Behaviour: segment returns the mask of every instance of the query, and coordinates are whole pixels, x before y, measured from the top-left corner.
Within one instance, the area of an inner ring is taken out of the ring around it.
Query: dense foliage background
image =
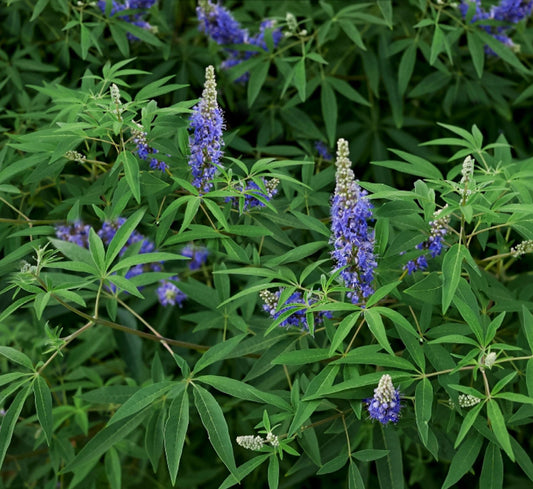
[[[239,483],[244,487],[446,488],[450,487],[533,488],[530,429],[533,415],[533,165],[530,148],[533,36],[530,1],[401,1],[227,0],[223,5],[189,0],[128,1],[4,0],[0,1],[0,284],[0,408],[0,487],[21,488],[225,488]]]

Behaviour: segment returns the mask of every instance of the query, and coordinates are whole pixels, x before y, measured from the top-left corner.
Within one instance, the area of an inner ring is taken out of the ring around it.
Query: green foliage
[[[489,34],[498,21],[472,22],[473,6],[464,17],[450,1],[364,2],[289,0],[285,2],[226,1],[224,5],[253,38],[263,19],[276,19],[277,24],[263,31],[265,48],[253,44],[220,46],[197,29],[196,1],[159,0],[145,13],[153,29],[133,25],[126,15],[111,15],[113,1],[101,9],[93,2],[3,0],[0,4],[0,132],[0,282],[0,370],[0,458],[2,487],[129,488],[329,487],[368,488],[529,487],[533,481],[532,444],[528,435],[533,419],[533,259],[533,176],[530,144],[533,31],[527,18],[508,30],[516,46],[512,49]],[[314,146],[318,140],[333,154],[338,137],[349,141],[353,171],[372,203],[377,266],[371,294],[355,305],[332,260],[331,201],[335,186],[335,164]],[[191,184],[189,126],[208,64],[216,67],[217,95],[225,119],[224,156],[208,192]],[[369,401],[385,373],[399,390],[402,407],[398,423],[385,426],[369,418]],[[180,305],[160,305],[157,290],[164,283],[171,284],[187,297]],[[75,223],[88,226],[83,244],[64,239],[57,229]],[[443,252],[431,254],[436,222],[444,223]],[[196,252],[206,246],[208,258],[198,265],[183,249],[191,244]],[[270,318],[262,300],[267,292],[280,294]],[[102,226],[122,222],[108,240]],[[268,183],[279,179],[276,196],[267,197]],[[242,56],[241,62],[224,69],[229,56]],[[146,159],[138,147],[143,137],[150,152]],[[410,269],[424,254],[429,266]],[[296,318],[308,327],[285,327]],[[152,157],[166,169],[154,168]],[[275,42],[277,28],[285,34]]]

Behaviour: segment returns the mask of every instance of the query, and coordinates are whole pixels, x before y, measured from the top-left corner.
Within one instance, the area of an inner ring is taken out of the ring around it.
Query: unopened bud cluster
[[[110,95],[112,100],[117,106],[121,105],[120,96],[120,91],[118,87],[114,82],[110,87]]]
[[[289,37],[293,35],[298,36],[307,36],[307,29],[300,30],[295,16],[291,12],[287,12],[285,20],[286,20],[288,31],[284,32],[284,37]]]
[[[267,443],[274,447],[279,446],[279,440],[277,436],[270,432],[269,432],[264,440],[261,436],[248,435],[240,436],[239,435],[236,439],[237,444],[243,447],[243,448],[256,451],[261,449]]]
[[[485,356],[483,360],[483,364],[486,368],[491,369],[495,363],[497,356],[498,355],[494,352],[490,352]]]
[[[472,193],[471,189],[468,188],[469,184],[472,180],[474,168],[474,159],[469,155],[464,159],[461,172],[462,176],[460,183],[461,185],[459,192],[462,197],[464,203],[468,197]]]
[[[516,247],[511,248],[510,252],[512,256],[516,258],[527,253],[529,253],[533,252],[533,240],[525,240],[517,245]]]
[[[76,161],[81,163],[85,161],[86,160],[86,156],[76,151],[68,151],[64,154],[65,158],[71,161]]]
[[[458,398],[458,403],[460,407],[465,408],[471,407],[477,405],[481,400],[475,396],[468,394],[460,394]],[[453,401],[449,398],[449,404],[452,409],[454,409],[455,405]]]

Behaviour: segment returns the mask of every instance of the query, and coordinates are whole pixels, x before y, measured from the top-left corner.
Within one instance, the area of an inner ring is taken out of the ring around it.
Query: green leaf
[[[458,286],[461,275],[462,263],[464,256],[462,244],[456,243],[450,249],[445,252],[442,268],[443,276],[442,299],[442,313],[445,314],[452,301]]]
[[[108,422],[107,426],[111,426],[116,423],[140,411],[161,397],[173,387],[177,384],[171,381],[163,381],[141,388],[134,394],[119,408]]]
[[[39,17],[39,16],[46,7],[49,2],[49,0],[38,0],[33,8],[32,17],[31,15],[30,22],[32,22]]]
[[[417,385],[415,392],[415,411],[416,421],[420,437],[425,446],[428,447],[429,425],[430,418],[431,420],[433,396],[433,388],[431,383],[427,378],[423,378]]]
[[[362,50],[366,51],[366,48],[364,44],[360,33],[352,21],[347,19],[339,19],[339,23],[342,29],[352,42]]]
[[[189,400],[187,392],[184,390],[174,398],[169,408],[168,417],[165,427],[164,438],[165,451],[167,463],[172,484],[174,486],[176,482],[179,466],[184,444],[189,423]]]
[[[102,274],[105,270],[105,251],[103,243],[101,239],[94,230],[91,226],[89,234],[89,250],[96,266]]]
[[[238,478],[238,475],[235,463],[231,440],[229,434],[228,427],[221,408],[214,398],[208,391],[201,387],[194,384],[194,401],[202,422],[209,436],[209,441],[222,461],[234,476]]]
[[[416,371],[416,368],[407,360],[401,357],[395,355],[380,353],[377,351],[382,348],[377,345],[365,345],[352,350],[346,355],[330,363],[335,365],[344,364],[359,364],[385,367],[389,367]]]
[[[473,31],[467,31],[467,39],[468,49],[470,53],[474,67],[476,71],[478,78],[481,78],[483,74],[485,57],[484,47],[484,43],[477,34],[477,29]]]
[[[351,458],[350,460],[348,475],[348,489],[365,489],[365,485],[359,470],[355,462]]]
[[[533,358],[530,358],[527,363],[526,370],[526,378],[527,392],[529,396],[533,398]]]
[[[319,250],[326,249],[328,241],[319,241],[317,242],[312,242],[304,244],[293,249],[277,257],[270,259],[264,263],[265,266],[270,267],[276,267],[280,265],[294,262],[300,260],[309,256],[313,254]]]
[[[50,390],[45,380],[38,374],[33,383],[34,397],[37,417],[45,435],[48,445],[50,446],[52,438],[53,421],[52,408],[52,398]]]
[[[2,467],[7,450],[10,444],[15,426],[17,422],[25,401],[31,391],[31,387],[29,384],[19,392],[12,402],[3,419],[0,428],[0,467]]]
[[[107,452],[105,456],[105,468],[106,476],[110,485],[111,489],[122,489],[122,471],[120,459],[118,453],[112,446]]]
[[[387,451],[387,455],[376,460],[376,465],[380,487],[383,489],[404,489],[404,483],[402,455],[402,450],[398,433],[394,430],[379,424],[378,428],[378,433],[376,433],[375,448]]]
[[[117,160],[118,164],[122,163],[124,168],[125,177],[129,187],[134,197],[139,204],[141,200],[140,189],[140,175],[139,164],[137,159],[131,152],[127,151],[123,151],[118,155]]]
[[[512,461],[516,461],[514,455],[511,445],[509,434],[507,430],[503,415],[497,402],[493,399],[489,399],[487,403],[487,412],[489,421],[497,440]]]
[[[250,77],[248,81],[247,95],[248,101],[248,107],[252,106],[260,91],[267,77],[270,66],[270,62],[268,58],[263,58],[250,72]]]
[[[237,468],[237,475],[230,474],[227,477],[219,487],[218,489],[227,489],[239,483],[243,479],[250,473],[267,460],[271,456],[268,454],[264,454],[255,457],[249,460],[242,465]]]
[[[441,489],[447,489],[452,486],[457,482],[470,470],[478,456],[483,443],[483,439],[479,434],[475,433],[464,441],[459,448],[452,459],[448,473]]]
[[[359,104],[369,107],[371,106],[370,102],[357,92],[349,83],[344,80],[338,78],[332,77],[328,77],[328,83],[340,94],[352,101]]]
[[[364,315],[367,322],[369,328],[375,338],[382,347],[392,355],[395,355],[391,347],[386,333],[384,324],[380,314],[373,308],[364,310]]]
[[[393,28],[393,14],[392,1],[390,0],[378,0],[377,2],[379,8],[388,27],[391,29]]]
[[[33,370],[33,366],[32,362],[29,357],[28,357],[23,353],[13,348],[5,346],[0,346],[0,355],[5,357],[12,362],[18,364],[31,370]]]
[[[521,316],[521,321],[524,333],[526,338],[531,352],[533,353],[533,314],[527,309],[525,305],[522,305]]]
[[[91,38],[89,30],[88,31],[87,27],[83,24],[80,25],[81,33],[81,39],[80,37],[81,45],[81,55],[82,59],[86,60],[88,53],[88,51],[91,45]]]
[[[329,351],[328,349],[307,349],[303,350],[295,350],[281,353],[279,356],[272,360],[271,364],[278,365],[300,365],[318,362],[330,358]]]
[[[196,374],[208,366],[216,362],[227,358],[231,353],[245,337],[247,335],[241,334],[210,347],[202,356],[195,365],[193,371]]]
[[[337,103],[334,91],[328,83],[328,78],[325,78],[321,86],[321,104],[322,114],[326,129],[326,133],[329,141],[330,147],[334,145],[336,133],[337,121],[337,116],[338,112],[337,107]]]
[[[226,377],[213,375],[195,376],[195,380],[209,385],[222,392],[236,398],[247,400],[253,402],[264,403],[272,405],[284,410],[290,411],[290,405],[283,399],[277,395],[268,392],[264,392],[242,381]]]
[[[454,449],[456,449],[469,431],[471,427],[475,421],[481,410],[484,404],[480,403],[467,412],[464,418],[454,445]]]
[[[516,460],[523,472],[528,476],[531,481],[533,481],[533,463],[530,458],[528,454],[521,445],[521,444],[517,442],[514,438],[511,438],[511,442],[513,450],[516,456]]]
[[[430,65],[433,65],[437,59],[438,55],[441,53],[444,48],[444,35],[441,29],[437,23],[435,27],[430,53],[430,59],[429,61]]]
[[[66,465],[62,472],[68,472],[73,471],[91,462],[96,458],[101,456],[115,444],[124,438],[142,422],[146,415],[146,411],[143,410],[130,417],[122,419],[116,423],[107,426],[96,434],[80,451],[76,457]]]
[[[417,47],[415,43],[411,43],[405,50],[402,55],[399,66],[398,71],[398,87],[399,93],[403,96],[407,88],[413,72],[416,60]]]
[[[145,451],[151,463],[154,472],[156,474],[163,447],[164,426],[166,414],[166,409],[162,408],[160,409],[154,409],[146,427],[145,438]]]
[[[346,316],[337,327],[328,352],[329,356],[333,356],[335,352],[342,342],[351,331],[357,320],[360,315],[360,311],[357,311]]]
[[[500,449],[496,444],[490,442],[487,446],[485,453],[482,469],[480,476],[480,487],[487,489],[503,489],[503,478],[504,474],[503,469],[503,461]]]
[[[225,230],[229,230],[229,226],[227,221],[222,211],[216,202],[206,198],[204,202],[211,212],[217,221]]]
[[[363,462],[368,462],[377,460],[386,456],[390,453],[389,450],[373,449],[365,449],[352,453],[353,457]]]
[[[302,102],[306,100],[306,79],[305,62],[305,58],[301,58],[296,64],[294,68],[294,73],[293,78],[295,87],[297,88],[299,97]]]
[[[125,245],[133,232],[144,216],[145,209],[139,209],[125,221],[116,232],[108,246],[106,257],[106,268],[109,267]]]
[[[279,481],[279,462],[276,454],[274,453],[270,456],[267,475],[269,489],[278,489]]]

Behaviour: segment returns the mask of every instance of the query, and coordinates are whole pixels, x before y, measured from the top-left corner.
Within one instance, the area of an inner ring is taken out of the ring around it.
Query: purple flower
[[[279,325],[281,327],[288,327],[293,326],[297,327],[308,332],[309,328],[306,317],[307,307],[299,309],[298,304],[304,304],[308,307],[317,302],[313,297],[306,303],[302,296],[302,293],[298,291],[294,292],[287,300],[283,307],[277,310],[282,288],[275,293],[266,290],[260,291],[260,296],[264,303],[263,308],[273,319],[277,319],[279,316],[288,311],[294,310],[293,314],[282,321]],[[325,318],[332,318],[332,313],[328,311],[319,311],[316,316],[315,325],[321,325]]]
[[[336,164],[337,168],[335,193],[332,200],[331,211],[332,221],[331,225],[332,233],[331,241],[334,246],[332,257],[336,265],[334,271],[340,270],[340,276],[350,291],[347,295],[354,304],[362,301],[373,293],[372,283],[374,276],[374,271],[377,265],[374,254],[374,232],[368,228],[368,220],[372,220],[372,206],[366,197],[367,192],[360,187],[355,180],[350,161],[348,157],[349,153],[347,141],[339,138]]]
[[[224,69],[228,69],[239,64],[257,54],[257,51],[239,51],[226,46],[237,44],[248,44],[260,47],[266,51],[268,49],[265,39],[265,34],[267,29],[273,29],[272,34],[273,43],[276,48],[283,37],[283,35],[280,29],[274,29],[275,21],[271,20],[265,20],[261,22],[259,33],[250,37],[247,29],[243,29],[237,20],[235,20],[230,12],[218,3],[214,4],[211,0],[200,0],[196,11],[199,23],[199,30],[204,33],[219,45],[225,46],[228,57],[220,66]],[[247,72],[236,80],[236,82],[245,82],[249,77],[249,73]]]
[[[381,377],[381,378],[376,389],[374,389],[374,397],[362,401],[366,403],[370,418],[378,420],[381,423],[385,425],[391,422],[396,423],[398,422],[401,406],[399,390],[394,388],[390,375],[386,374]]]
[[[471,22],[483,20],[494,20],[509,24],[515,24],[531,15],[533,8],[533,0],[500,0],[499,5],[493,5],[488,12],[482,8],[481,0],[462,0],[459,9],[464,18],[466,17],[469,7],[473,4],[475,8],[475,12],[472,18]],[[508,25],[493,26],[481,24],[480,27],[493,36],[497,40],[510,47],[515,46],[512,40],[506,33],[512,26]],[[496,55],[496,53],[486,45],[485,50],[487,54]]]
[[[133,121],[137,128],[132,129],[133,138],[133,142],[137,145],[137,155],[142,159],[147,161],[148,157],[154,155],[158,153],[158,149],[150,148],[146,139],[147,134],[141,124]],[[165,171],[169,166],[163,161],[161,161],[154,157],[150,158],[150,167],[153,169],[157,169],[161,171]]]
[[[187,298],[186,294],[181,291],[175,284],[167,280],[162,280],[157,290],[157,294],[159,302],[164,306],[173,305],[177,305],[181,308],[184,302]],[[168,280],[179,281],[179,277],[173,277]]]
[[[443,244],[444,237],[447,233],[446,227],[449,222],[449,216],[447,216],[440,218],[438,216],[446,206],[434,214],[435,219],[429,223],[431,227],[430,235],[427,240],[416,245],[416,249],[429,251],[431,258],[435,258],[436,256],[440,255],[443,249],[444,242]],[[425,255],[422,255],[417,258],[408,262],[403,269],[407,269],[409,274],[410,274],[417,270],[422,270],[428,267],[427,259]]]
[[[222,137],[224,127],[223,114],[217,103],[216,82],[213,66],[207,66],[206,71],[206,79],[202,96],[199,102],[194,106],[190,121],[190,129],[193,133],[189,139],[191,151],[189,162],[193,177],[193,184],[201,193],[209,191],[213,185],[212,180],[215,175],[223,153],[222,148],[224,144]]]
[[[245,211],[255,207],[265,207],[265,201],[269,202],[278,192],[277,186],[279,185],[279,179],[273,178],[267,181],[263,177],[262,182],[266,190],[263,190],[255,181],[249,181],[243,191],[243,186],[237,186],[236,189],[245,193],[243,210]],[[226,201],[231,201],[234,208],[239,206],[239,197],[231,197],[226,199]],[[264,199],[264,201],[259,199],[259,198]]]
[[[320,157],[327,161],[331,161],[332,157],[328,150],[327,146],[321,141],[316,141],[314,146],[318,153]]]
[[[113,0],[110,15],[113,16],[116,14],[125,10],[136,10],[138,11],[127,15],[121,15],[118,17],[133,25],[135,25],[146,30],[150,30],[154,28],[143,18],[147,10],[156,3],[156,0],[123,0],[122,2],[115,0]],[[101,11],[105,13],[107,1],[105,0],[99,0],[97,4]],[[135,35],[128,33],[127,35],[128,39],[133,41],[140,40]]]
[[[208,248],[192,245],[188,245],[180,252],[183,256],[191,258],[191,260],[189,263],[189,270],[196,270],[200,268],[206,261],[209,254]]]
[[[74,243],[81,247],[88,248],[89,246],[89,233],[92,226],[83,224],[79,219],[70,225],[60,225],[55,227],[56,235],[59,239],[73,243]]]
[[[211,0],[200,0],[199,4],[196,10],[199,23],[199,30],[203,32],[217,43],[221,45],[234,44],[240,44],[245,42],[248,38],[248,34],[247,30],[241,28],[239,22],[235,20],[230,12],[219,4],[213,4]]]

